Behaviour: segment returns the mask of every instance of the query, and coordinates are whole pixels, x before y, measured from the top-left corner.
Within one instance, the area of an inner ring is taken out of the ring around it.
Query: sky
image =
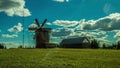
[[[87,37],[91,39],[96,39],[102,43],[110,44],[115,43],[120,40],[120,6],[119,8],[120,1],[119,3],[120,0],[35,0],[37,1],[31,0],[0,0],[0,43],[4,43],[7,47],[18,47],[18,46],[23,44],[23,33],[24,35],[24,44],[27,46],[31,46],[35,45],[35,41],[33,38],[34,34],[35,33],[28,30],[28,27],[36,27],[34,20],[36,18],[39,20],[40,24],[41,24],[46,17],[48,20],[44,27],[47,28],[52,28],[52,31],[50,35],[51,39],[50,40],[51,42],[58,43],[63,39],[67,38],[80,37]],[[24,29],[24,34],[23,32]]]

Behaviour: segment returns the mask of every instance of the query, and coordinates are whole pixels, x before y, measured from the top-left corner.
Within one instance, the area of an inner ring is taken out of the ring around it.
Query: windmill
[[[49,33],[51,32],[51,28],[45,28],[43,27],[47,21],[47,20],[46,18],[40,26],[38,19],[35,19],[35,24],[36,22],[37,27],[32,28],[32,27],[27,28],[31,31],[35,31],[35,36],[36,44],[36,48],[47,48],[45,47],[49,44],[49,40],[50,38]]]

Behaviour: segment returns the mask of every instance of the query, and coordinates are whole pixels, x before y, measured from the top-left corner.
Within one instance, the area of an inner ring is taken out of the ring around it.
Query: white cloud
[[[76,28],[78,30],[101,30],[105,31],[118,30],[120,29],[120,13],[115,13],[111,14],[108,16],[101,18],[97,20],[88,20],[90,21],[81,20],[80,23]]]
[[[38,28],[38,26],[35,22],[31,24],[30,23],[29,28]],[[44,24],[51,25],[53,24],[49,22],[47,22]],[[41,27],[41,24],[40,25]]]
[[[120,38],[120,31],[116,31],[116,35],[115,33],[114,38]]]
[[[7,38],[14,38],[19,36],[15,34],[13,34],[9,35],[11,34],[2,34],[2,37]]]
[[[70,35],[70,37],[83,37],[96,38],[98,36],[102,37],[106,36],[106,32],[104,31],[81,31],[79,32],[75,32]]]
[[[13,15],[20,16],[24,16],[22,15],[26,16],[30,16],[31,15],[29,10],[27,8],[23,8],[25,7],[25,1],[23,0],[0,0],[0,12],[4,12],[9,16],[15,16]],[[23,13],[24,13],[24,14],[23,15]]]
[[[52,23],[55,25],[60,26],[63,28],[54,29],[52,35],[53,37],[57,37],[61,38],[61,36],[63,40],[64,38],[77,37],[86,37],[84,36],[91,38],[95,38],[101,42],[105,43],[103,42],[113,43],[115,41],[112,41],[110,42],[110,38],[113,38],[113,37],[110,37],[114,35],[109,34],[111,35],[107,35],[110,33],[108,32],[116,33],[114,37],[114,39],[114,40],[119,38],[117,37],[120,37],[120,30],[119,32],[120,28],[120,13],[113,13],[109,15],[102,18],[100,18],[96,20],[90,20],[86,21],[85,19],[81,19],[80,21],[75,21],[61,20],[57,20]],[[117,32],[114,32],[115,31]]]
[[[17,23],[19,24],[12,27],[13,28],[8,29],[9,32],[20,32],[24,29],[23,28],[21,23]]]
[[[120,18],[120,13],[113,13],[108,16],[106,16],[106,18],[115,19],[119,20]]]
[[[54,0],[52,1],[60,2],[64,2],[64,0]]]
[[[68,35],[68,39],[70,37],[85,37],[89,38],[89,40],[97,39],[97,41],[99,41],[101,43],[107,43],[111,41],[107,40],[108,35],[106,35],[106,32],[102,31],[93,32],[89,31],[91,32],[85,32],[81,31],[83,32],[74,32],[73,36],[72,33],[69,37]]]
[[[59,2],[69,2],[69,0],[54,0],[52,1]]]
[[[111,43],[111,41],[106,39],[106,35],[105,37],[98,38],[94,38],[100,43],[104,43],[109,44]]]
[[[72,28],[57,28],[59,29],[55,29],[52,31],[52,35],[53,37],[57,37],[61,38],[59,37],[66,38],[79,37],[86,37],[93,38],[97,38],[97,36],[103,37],[106,36],[106,32],[104,31],[76,31]]]
[[[66,2],[69,2],[69,0],[66,0]]]
[[[76,27],[73,29],[78,30],[101,30],[106,31],[119,30],[120,28],[120,13],[113,13],[105,17],[97,19],[98,20],[91,20],[85,21],[85,19],[81,19],[80,21],[75,21],[61,20],[57,20],[53,22],[53,24],[58,26],[65,27]]]
[[[45,23],[48,25],[52,25],[52,23],[48,22]]]
[[[31,31],[29,32],[34,32],[36,28],[37,30],[38,26],[38,25],[34,23],[32,24],[30,24],[28,28],[32,28],[27,30]]]
[[[74,26],[78,24],[78,21],[74,21],[62,20],[57,20],[52,23],[58,26],[69,27]]]
[[[111,42],[107,40],[107,38],[108,36],[106,31],[102,31],[98,30],[94,31],[75,31],[75,29],[73,28],[57,28],[59,29],[54,29],[52,32],[52,37],[57,37],[63,39],[68,38],[81,37],[87,37],[92,40],[93,39],[97,39],[99,41],[103,43],[107,42]]]
[[[89,28],[94,25],[96,22],[97,21],[91,20],[90,20],[86,22],[85,19],[83,19],[79,21],[79,24],[76,28],[76,30],[82,30],[87,26]],[[89,29],[89,30],[90,30],[91,29]]]
[[[37,24],[33,24],[35,23],[31,24],[30,23],[29,28],[37,28],[38,27]]]
[[[117,33],[114,35],[114,38],[116,38],[116,42],[119,41],[120,41],[120,30],[116,30],[113,32]]]

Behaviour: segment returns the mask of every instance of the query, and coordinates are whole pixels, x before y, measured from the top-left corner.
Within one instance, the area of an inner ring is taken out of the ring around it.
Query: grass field
[[[111,50],[95,49],[62,49],[56,48],[54,49],[5,49],[7,50],[3,49],[0,49],[0,68],[120,68],[120,50]]]

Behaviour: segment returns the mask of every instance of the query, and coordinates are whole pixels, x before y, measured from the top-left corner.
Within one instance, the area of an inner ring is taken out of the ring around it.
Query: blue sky
[[[46,17],[48,20],[48,21],[45,25],[45,27],[48,27],[53,29],[51,35],[51,42],[55,42],[59,43],[61,40],[65,38],[78,37],[86,36],[90,38],[95,38],[101,42],[104,43],[114,43],[117,41],[119,41],[120,33],[120,6],[119,8],[120,1],[119,3],[120,0],[35,0],[37,1],[31,0],[0,0],[0,42],[5,44],[9,47],[16,47],[20,45],[22,45],[22,40],[23,28],[25,32],[25,45],[33,46],[35,44],[35,40],[32,39],[32,37],[34,33],[27,30],[28,27],[33,27],[35,26],[34,21],[35,18],[38,18],[41,23]],[[23,25],[23,10],[24,12],[24,28]]]

